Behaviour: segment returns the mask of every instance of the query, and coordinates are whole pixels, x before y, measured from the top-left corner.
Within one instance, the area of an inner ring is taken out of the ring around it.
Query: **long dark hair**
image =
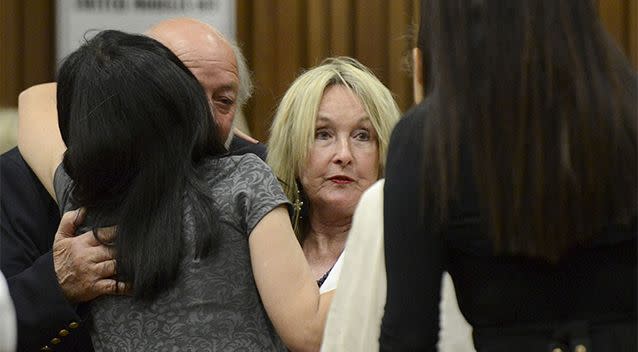
[[[421,6],[421,26],[419,40],[431,69],[434,88],[430,95],[430,112],[426,120],[425,167],[426,204],[443,222],[459,191],[459,162],[464,144],[472,160],[474,176],[483,216],[496,250],[556,260],[570,247],[586,241],[612,224],[628,224],[635,220],[637,205],[637,76],[625,57],[602,27],[591,1],[547,0],[423,0]]]
[[[210,230],[215,228],[213,213],[198,167],[206,157],[222,155],[225,151],[203,90],[193,75],[171,51],[155,40],[144,36],[109,30],[98,33],[65,60],[58,74],[57,99],[60,129],[67,148],[62,164],[74,183],[71,200],[75,206],[86,207],[89,216],[113,221],[117,226],[117,236],[115,241],[118,279],[131,283],[136,298],[151,299],[175,282],[181,257],[184,197],[192,197],[194,210],[201,227],[196,236],[196,256],[207,255],[214,243]]]

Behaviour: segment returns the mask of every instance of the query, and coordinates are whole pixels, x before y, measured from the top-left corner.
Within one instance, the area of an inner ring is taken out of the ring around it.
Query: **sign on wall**
[[[128,32],[142,33],[154,24],[164,19],[175,17],[192,17],[214,26],[228,38],[235,38],[235,25],[236,7],[235,0],[57,0],[56,9],[56,28],[57,32],[56,51],[56,57],[57,63],[81,44],[86,36],[90,37],[92,32],[107,29],[116,29]]]

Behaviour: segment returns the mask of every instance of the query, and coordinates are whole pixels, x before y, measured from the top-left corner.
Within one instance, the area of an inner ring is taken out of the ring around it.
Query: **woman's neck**
[[[310,212],[308,230],[303,240],[302,246],[304,254],[315,278],[320,279],[334,265],[344,248],[351,225],[351,216],[337,217],[333,212],[331,217],[325,216],[317,212]]]

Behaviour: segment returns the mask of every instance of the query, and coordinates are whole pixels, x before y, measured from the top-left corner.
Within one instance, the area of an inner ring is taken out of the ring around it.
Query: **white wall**
[[[154,24],[164,19],[175,17],[192,17],[214,26],[228,38],[235,39],[236,35],[236,5],[235,0],[56,0],[56,58],[58,63],[81,44],[87,31],[95,31],[107,29],[116,29],[128,32],[142,33]]]
[[[10,109],[0,108],[0,154],[10,149],[17,144],[17,109]]]

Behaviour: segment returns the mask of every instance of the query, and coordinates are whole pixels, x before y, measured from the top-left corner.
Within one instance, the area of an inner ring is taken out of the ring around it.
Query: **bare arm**
[[[47,83],[34,86],[22,92],[19,97],[18,146],[22,155],[51,196],[55,198],[53,186],[53,178],[55,170],[62,160],[63,154],[66,148],[59,131],[57,120],[56,93],[56,83]]]
[[[267,312],[277,331],[287,346],[293,351],[302,350],[319,350],[327,313],[334,291],[320,295],[318,286],[312,276],[308,265],[292,229],[287,210],[282,206],[273,210],[260,221],[251,234],[249,242],[250,246],[252,266],[258,290]]]

